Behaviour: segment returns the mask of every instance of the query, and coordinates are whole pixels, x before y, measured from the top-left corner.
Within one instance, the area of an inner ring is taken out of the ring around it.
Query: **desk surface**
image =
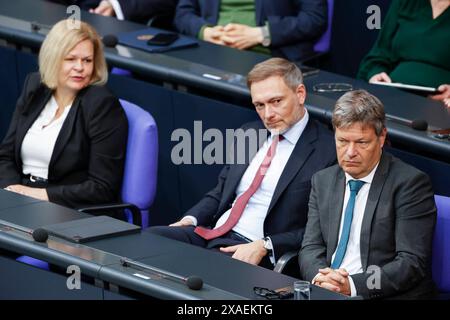
[[[145,231],[135,234],[122,236],[90,242],[83,245],[69,242],[50,236],[46,244],[34,242],[30,235],[1,225],[2,220],[24,227],[34,229],[49,224],[88,217],[88,215],[50,203],[31,199],[8,191],[0,190],[0,248],[35,257],[63,267],[74,264],[79,266],[85,274],[143,294],[164,299],[253,299],[260,298],[253,293],[253,287],[257,286],[275,289],[292,285],[295,279],[258,266],[254,266],[234,259],[226,255],[151,234]],[[204,280],[204,289],[197,291],[189,290],[182,282],[169,279],[148,271],[123,266],[119,260],[125,258],[168,271],[184,277],[199,275]],[[313,299],[345,299],[344,296],[314,286],[311,293]],[[139,275],[149,276],[148,280],[142,279]]]
[[[268,56],[246,51],[241,51],[200,41],[199,46],[160,54],[153,54],[122,46],[106,49],[106,56],[109,63],[147,76],[165,82],[179,84],[191,88],[197,88],[236,98],[240,97],[248,101],[249,93],[245,83],[245,76],[255,63],[265,60]],[[352,84],[354,88],[362,88],[374,93],[383,101],[387,113],[404,121],[402,123],[387,121],[391,141],[413,146],[423,154],[431,153],[450,163],[450,141],[436,139],[428,132],[415,131],[403,123],[405,122],[421,119],[427,121],[431,129],[441,129],[450,128],[450,114],[443,104],[396,89],[372,85],[347,77],[321,71],[318,75],[306,78],[305,82],[308,89],[307,103],[312,115],[329,121],[335,101],[342,93],[325,94],[312,92],[314,84],[326,82],[343,82]],[[67,16],[65,7],[52,3],[34,0],[16,0],[14,1],[1,1],[0,6],[0,37],[12,42],[38,47],[52,24]],[[82,12],[82,20],[89,22],[103,35],[135,30],[143,28],[143,25]],[[40,32],[32,32],[30,21],[44,25]],[[218,76],[221,80],[212,80],[204,74]]]

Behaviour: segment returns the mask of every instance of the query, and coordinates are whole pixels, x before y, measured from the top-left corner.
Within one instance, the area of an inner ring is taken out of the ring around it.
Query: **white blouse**
[[[21,148],[22,168],[23,174],[28,175],[28,174],[46,179],[48,179],[48,168],[56,141],[60,131],[70,109],[71,105],[66,106],[60,117],[52,122],[57,112],[58,106],[54,96],[52,96],[36,120],[30,128],[24,138]]]

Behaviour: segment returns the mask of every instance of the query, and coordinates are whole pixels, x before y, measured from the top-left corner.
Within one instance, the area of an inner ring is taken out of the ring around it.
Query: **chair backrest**
[[[146,111],[136,105],[124,100],[119,100],[128,118],[129,127],[124,176],[121,193],[123,202],[133,204],[141,210],[142,218],[142,228],[149,227],[149,213],[148,211],[154,200],[156,192],[158,151],[158,136],[156,123],[153,117]],[[130,222],[131,214],[127,217]]]
[[[328,4],[328,23],[327,28],[325,32],[314,45],[314,51],[319,53],[323,53],[328,52],[330,48],[331,38],[331,32],[333,15],[334,5],[334,0],[327,0]]]
[[[450,197],[435,195],[435,200],[437,208],[437,220],[433,242],[432,265],[432,271],[433,279],[440,292],[450,292]]]
[[[118,75],[118,76],[122,76],[131,77],[132,75],[131,71],[124,69],[116,67],[113,67],[111,70],[111,74]]]

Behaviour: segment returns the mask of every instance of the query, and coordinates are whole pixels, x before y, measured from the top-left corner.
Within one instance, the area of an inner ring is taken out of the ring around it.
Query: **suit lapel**
[[[32,99],[28,102],[28,106],[23,113],[25,117],[23,122],[17,129],[16,138],[15,159],[21,159],[20,153],[23,140],[26,134],[38,117],[51,97],[52,91],[48,89],[44,89],[43,94],[35,94]]]
[[[262,17],[263,13],[263,0],[256,0],[255,3],[255,13],[256,25],[263,25]]]
[[[269,214],[283,192],[298,172],[303,166],[315,148],[312,143],[317,139],[317,131],[315,126],[312,120],[309,120],[302,134],[294,148],[290,157],[280,177],[276,187],[269,206],[268,213]]]
[[[360,239],[360,249],[361,259],[363,270],[367,269],[370,240],[372,222],[374,215],[379,199],[382,190],[389,170],[389,164],[390,156],[383,152],[379,165],[375,173],[369,193],[364,213],[361,230]]]
[[[67,116],[58,135],[49,164],[49,177],[54,164],[60,155],[68,141],[71,135],[75,121],[80,102],[80,93],[75,99]]]
[[[219,14],[221,1],[219,0],[206,0],[205,3],[205,16],[209,16],[213,17],[213,23],[216,24],[217,24],[219,18]],[[208,19],[207,19],[208,21],[210,20]]]
[[[333,254],[336,249],[338,241],[340,225],[343,208],[344,197],[346,185],[345,180],[345,175],[342,169],[339,169],[338,173],[333,180],[330,188],[335,189],[330,198],[329,207],[329,226],[327,246],[327,261],[331,264],[331,259]]]

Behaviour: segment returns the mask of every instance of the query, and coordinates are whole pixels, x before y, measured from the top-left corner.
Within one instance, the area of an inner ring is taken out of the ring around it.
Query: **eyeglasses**
[[[269,300],[284,299],[288,299],[292,297],[293,293],[289,291],[283,291],[285,290],[279,291],[271,290],[266,288],[260,287],[254,287],[253,289],[255,294],[259,296],[263,297]]]
[[[353,90],[353,86],[351,84],[343,83],[320,83],[313,86],[313,90],[316,92],[342,92],[349,91]]]

